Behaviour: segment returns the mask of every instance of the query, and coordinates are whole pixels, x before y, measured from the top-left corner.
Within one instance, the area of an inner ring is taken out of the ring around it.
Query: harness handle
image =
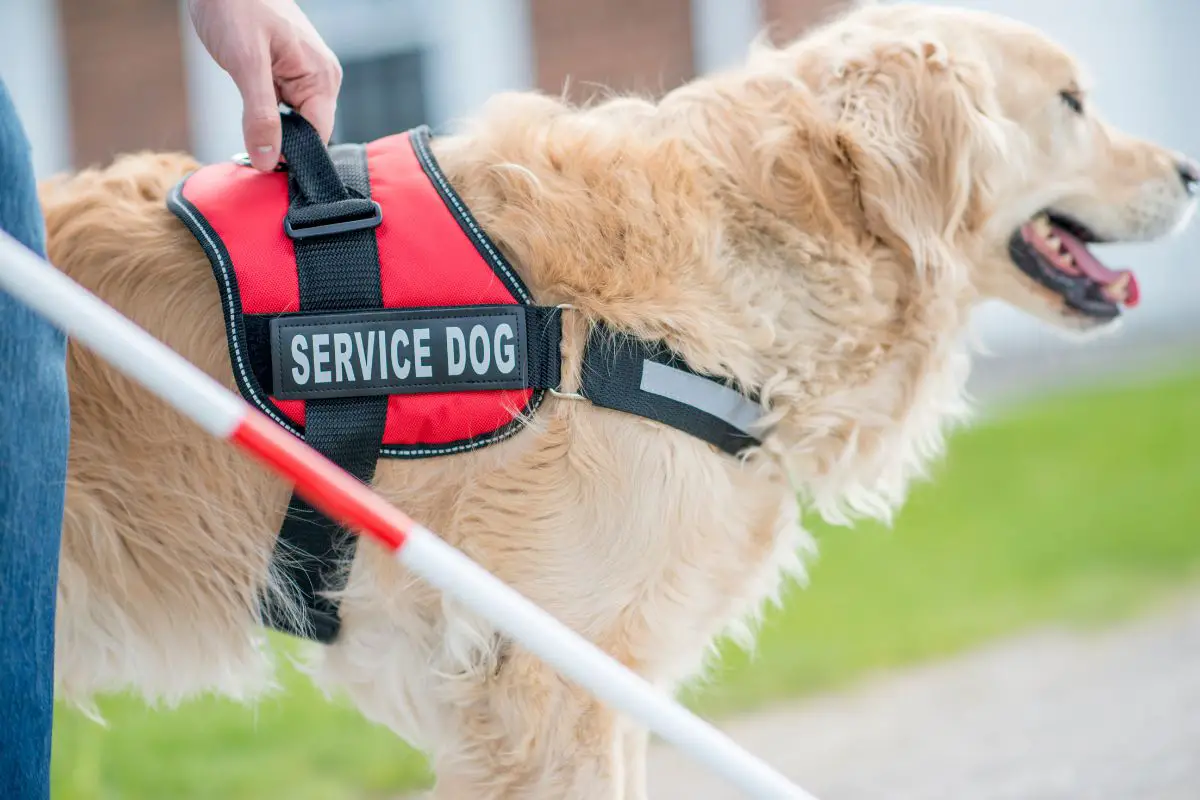
[[[352,231],[378,227],[382,221],[382,210],[380,205],[346,186],[338,174],[328,149],[315,129],[303,116],[291,109],[281,110],[282,136],[282,151],[287,163],[292,198],[284,224],[286,234],[294,240],[332,235]]]

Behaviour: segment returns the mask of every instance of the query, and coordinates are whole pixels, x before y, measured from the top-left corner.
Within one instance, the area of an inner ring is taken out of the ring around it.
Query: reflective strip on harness
[[[733,389],[686,370],[649,360],[643,360],[640,390],[689,406],[729,425],[747,436],[754,436],[756,424],[765,416],[762,406],[751,401]]]
[[[680,356],[661,343],[641,340],[599,324],[591,331],[584,352],[580,394],[595,405],[657,421],[688,433],[732,455],[739,455],[760,443],[758,425],[764,414],[760,405],[717,377],[705,375],[692,370]]]

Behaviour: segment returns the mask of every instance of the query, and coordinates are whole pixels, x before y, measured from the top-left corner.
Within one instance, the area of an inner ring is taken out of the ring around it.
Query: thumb
[[[259,170],[268,171],[274,169],[280,159],[281,139],[281,127],[279,106],[274,83],[268,63],[264,61],[260,64],[253,65],[233,77],[243,99],[243,130],[246,148],[253,166]]]

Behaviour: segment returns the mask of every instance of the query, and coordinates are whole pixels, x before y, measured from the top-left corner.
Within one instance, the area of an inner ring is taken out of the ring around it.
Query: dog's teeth
[[[1046,242],[1053,248],[1057,250],[1062,248],[1062,243],[1057,237],[1051,234],[1046,237]]]
[[[1128,286],[1130,282],[1130,275],[1124,272],[1117,280],[1105,287],[1105,293],[1113,300],[1119,302],[1124,302],[1128,293]]]
[[[1050,235],[1051,231],[1051,227],[1048,218],[1043,215],[1034,219],[1033,224],[1035,231],[1044,237]]]
[[[1061,261],[1062,264],[1068,267],[1072,267],[1075,265],[1075,261],[1073,255],[1068,252],[1063,254]]]

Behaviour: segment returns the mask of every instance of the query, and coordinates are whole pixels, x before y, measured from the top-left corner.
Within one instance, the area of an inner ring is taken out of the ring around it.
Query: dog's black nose
[[[1182,159],[1177,164],[1177,171],[1189,196],[1194,196],[1200,186],[1200,166],[1189,159]]]

